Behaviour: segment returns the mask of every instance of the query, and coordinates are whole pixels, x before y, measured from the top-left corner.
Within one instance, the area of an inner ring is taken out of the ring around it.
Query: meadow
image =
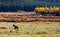
[[[60,37],[60,22],[45,22],[38,21],[34,22],[0,22],[0,37]],[[12,25],[14,24],[16,25],[20,28],[19,29],[18,33],[14,32],[16,31],[14,30]],[[12,30],[12,33],[9,31]]]

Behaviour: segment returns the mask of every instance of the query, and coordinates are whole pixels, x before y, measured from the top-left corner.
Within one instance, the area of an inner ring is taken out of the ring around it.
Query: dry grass
[[[29,36],[29,37],[35,37],[35,36],[38,36],[39,37],[39,36],[42,36],[42,37],[55,37],[55,36],[57,37],[57,36],[60,36],[60,22],[40,22],[40,21],[37,21],[37,22],[0,22],[0,27],[5,27],[9,29],[0,29],[0,35],[4,34],[4,36],[8,37],[6,36],[15,37],[16,34],[16,37],[22,36],[21,37],[26,36],[26,37]],[[13,33],[10,33],[10,31],[13,27],[12,26],[13,24],[17,25],[19,27],[19,33],[18,34],[13,31]],[[30,34],[32,34],[32,36]],[[39,34],[37,35],[37,34]],[[13,34],[13,35],[12,34]],[[19,35],[18,35],[19,34]],[[12,36],[11,35],[12,35]]]

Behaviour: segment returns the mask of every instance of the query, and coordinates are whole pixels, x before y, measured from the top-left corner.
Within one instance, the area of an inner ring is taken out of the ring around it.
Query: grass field
[[[60,22],[45,22],[37,21],[35,22],[0,22],[0,32],[0,37],[60,37]],[[17,25],[19,28],[19,29],[18,33],[16,33],[12,26],[13,24]],[[12,33],[10,33],[10,30],[13,29]],[[3,28],[1,28],[1,27],[5,27],[5,29]]]
[[[37,35],[35,34],[31,35],[27,34],[19,34],[21,35],[11,34],[13,35],[4,34],[2,35],[1,33],[0,37],[60,37],[60,35],[58,34],[41,34]]]

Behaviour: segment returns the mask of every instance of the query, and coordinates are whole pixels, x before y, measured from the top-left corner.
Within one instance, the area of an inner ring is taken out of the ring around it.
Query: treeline
[[[1,5],[8,6],[22,6],[26,5],[30,6],[28,5],[33,6],[31,5],[40,6],[38,5],[45,6],[47,5],[50,6],[48,5],[53,6],[55,5],[56,7],[57,4],[60,5],[60,0],[0,0],[0,7]]]
[[[0,12],[16,12],[21,9],[20,8],[19,6],[13,6],[9,7],[5,6],[1,6],[0,8]]]
[[[30,11],[34,11],[34,8],[38,6],[49,6],[47,7],[54,6],[60,6],[60,0],[0,0],[0,11],[5,11],[3,12],[10,11],[16,12],[18,10]]]

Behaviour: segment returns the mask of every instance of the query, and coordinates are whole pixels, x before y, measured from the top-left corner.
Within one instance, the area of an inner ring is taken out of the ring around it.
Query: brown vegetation
[[[0,27],[0,29],[9,29],[5,27],[4,27]]]
[[[7,21],[13,22],[26,21],[60,21],[60,17],[58,16],[41,16],[34,14],[25,14],[27,15],[23,14],[25,15],[18,14],[14,14],[14,12],[12,16],[12,14],[6,14],[8,13],[4,14],[0,14],[0,21],[5,21],[9,22]]]
[[[48,34],[48,32],[38,32],[35,34]]]

